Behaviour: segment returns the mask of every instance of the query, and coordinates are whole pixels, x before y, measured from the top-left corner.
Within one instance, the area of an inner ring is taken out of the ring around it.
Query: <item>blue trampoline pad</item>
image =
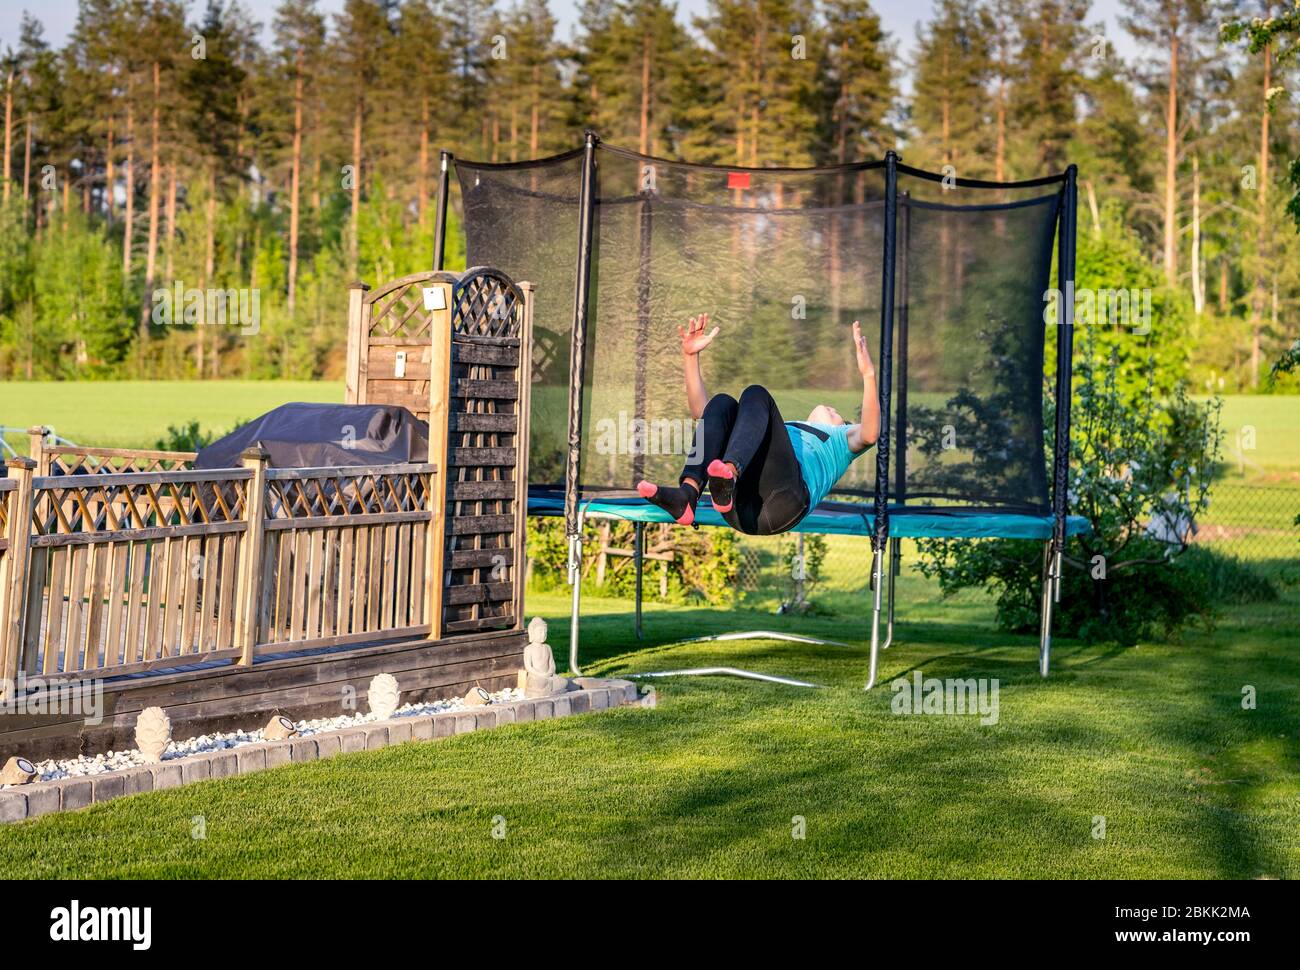
[[[946,510],[941,507],[890,507],[889,536],[896,538],[1013,538],[1046,540],[1052,536],[1053,516],[983,510]],[[874,520],[869,503],[823,502],[792,531],[811,533],[868,536],[874,532]],[[585,514],[644,523],[672,523],[672,519],[665,511],[640,498],[594,497],[580,501]],[[529,515],[558,516],[564,514],[564,499],[562,494],[547,493],[529,495],[528,509]],[[727,527],[727,522],[714,510],[707,495],[696,508],[696,522],[702,526]],[[1090,525],[1085,517],[1067,516],[1067,535],[1077,535],[1090,533]]]

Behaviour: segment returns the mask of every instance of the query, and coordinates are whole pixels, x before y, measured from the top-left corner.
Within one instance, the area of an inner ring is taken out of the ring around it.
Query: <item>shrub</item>
[[[1076,372],[1069,493],[1071,510],[1088,518],[1092,532],[1068,542],[1056,628],[1061,634],[1126,644],[1155,635],[1171,636],[1197,618],[1208,620],[1221,597],[1213,584],[1215,571],[1204,557],[1174,564],[1187,549],[1196,518],[1205,511],[1220,439],[1218,400],[1202,406],[1189,399],[1182,383],[1163,394],[1157,389],[1154,360],[1146,362],[1146,384],[1137,391],[1122,390],[1117,348],[1099,356],[1092,328],[1085,328],[1084,348]],[[985,587],[996,597],[999,626],[1014,631],[1038,627],[1043,545],[1034,541],[922,540],[922,573],[938,579],[946,594],[969,586]],[[1047,454],[1054,421],[1049,406]]]

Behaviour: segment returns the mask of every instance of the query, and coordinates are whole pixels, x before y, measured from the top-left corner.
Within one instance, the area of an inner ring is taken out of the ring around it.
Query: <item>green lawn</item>
[[[1221,420],[1223,434],[1223,464],[1238,476],[1248,479],[1261,478],[1294,482],[1300,481],[1300,396],[1231,395],[1225,397]]]
[[[223,434],[242,422],[290,401],[341,402],[345,391],[341,382],[283,381],[133,381],[111,382],[38,382],[0,381],[0,426],[23,429],[38,424],[52,426],[59,435],[83,446],[152,448],[170,426],[180,427],[198,419],[204,431]],[[25,438],[11,434],[5,436],[21,455],[28,453]]]
[[[391,876],[1286,877],[1300,876],[1300,660],[1293,635],[1255,623],[1247,611],[1228,615],[1216,633],[1194,633],[1182,645],[1144,644],[1133,650],[1060,644],[1051,680],[1036,677],[1033,640],[994,633],[985,615],[953,618],[932,602],[912,608],[882,666],[883,688],[864,695],[865,650],[776,643],[673,644],[688,635],[758,625],[845,638],[846,626],[836,618],[793,619],[706,610],[653,608],[647,620],[648,646],[635,648],[626,603],[588,599],[583,628],[588,671],[603,674],[722,663],[812,679],[830,688],[813,692],[720,678],[659,681],[660,706],[509,727],[123,799],[81,812],[0,828],[0,867],[12,877]],[[918,670],[929,676],[999,678],[999,723],[983,727],[976,716],[895,716],[888,682]],[[552,594],[532,596],[530,610],[548,616],[558,656],[567,640],[567,599]],[[1241,709],[1243,684],[1258,689],[1257,710]],[[205,818],[206,839],[190,838],[195,815]],[[506,839],[492,838],[493,816],[505,817]],[[793,817],[806,819],[806,839],[792,839]],[[1094,839],[1095,816],[1105,816],[1105,839]]]

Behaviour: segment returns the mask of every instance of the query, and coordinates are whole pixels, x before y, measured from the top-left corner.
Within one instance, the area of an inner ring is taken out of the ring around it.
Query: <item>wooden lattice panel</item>
[[[354,325],[362,332],[350,336],[350,342],[361,341],[354,363],[355,373],[349,373],[348,402],[404,406],[421,420],[428,420],[429,414],[433,320],[446,312],[425,310],[424,291],[431,283],[456,279],[453,273],[427,272],[398,279],[364,295],[359,306],[360,318]]]
[[[37,474],[52,475],[115,474],[133,472],[171,472],[191,469],[196,456],[194,452],[175,452],[119,449],[99,449],[60,446],[41,448],[42,466]]]
[[[510,629],[520,622],[527,458],[528,375],[521,363],[529,360],[529,319],[523,290],[502,274],[485,268],[466,271],[453,289],[449,425],[446,476],[446,536],[443,631],[448,634],[485,629]]]

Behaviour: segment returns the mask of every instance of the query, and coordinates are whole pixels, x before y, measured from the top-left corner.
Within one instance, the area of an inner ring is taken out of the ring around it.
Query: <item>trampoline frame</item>
[[[997,189],[1060,185],[1057,215],[1057,289],[1063,296],[1058,307],[1055,388],[1055,435],[1051,482],[1052,536],[1044,543],[1040,616],[1039,673],[1049,676],[1053,609],[1059,603],[1063,553],[1067,539],[1068,479],[1077,212],[1077,166],[1070,164],[1063,174],[1016,182],[996,182],[948,177],[904,165],[893,150],[885,155],[885,219],[881,273],[881,334],[877,369],[882,429],[877,444],[871,564],[872,614],[869,668],[864,691],[876,684],[880,652],[893,644],[897,578],[901,565],[901,539],[891,536],[888,494],[890,439],[887,426],[890,414],[897,280],[903,299],[898,311],[900,357],[907,360],[907,261],[898,273],[898,173],[958,187]],[[588,129],[582,148],[559,157],[582,155],[576,278],[569,366],[567,448],[564,482],[564,512],[567,543],[567,579],[572,588],[569,667],[578,676],[583,522],[588,518],[618,518],[589,510],[594,499],[579,499],[581,429],[594,225],[598,135]],[[451,152],[441,151],[434,246],[434,270],[443,269]],[[636,635],[641,640],[644,523],[636,521],[634,552],[636,575]],[[810,687],[814,684],[729,668],[703,668],[646,675],[724,674]],[[906,453],[906,367],[900,369],[894,438],[901,452]],[[708,639],[771,639],[772,631],[745,631]],[[905,472],[900,462],[896,469],[896,488],[901,499]],[[910,207],[904,206],[903,249],[906,254]],[[492,166],[476,163],[476,167],[510,168],[533,163],[508,163]],[[882,167],[880,162],[867,162],[847,167]],[[814,638],[796,638],[821,645],[834,643]],[[706,166],[746,172],[746,167]],[[611,146],[610,151],[646,158]],[[782,169],[751,169],[770,174]]]

